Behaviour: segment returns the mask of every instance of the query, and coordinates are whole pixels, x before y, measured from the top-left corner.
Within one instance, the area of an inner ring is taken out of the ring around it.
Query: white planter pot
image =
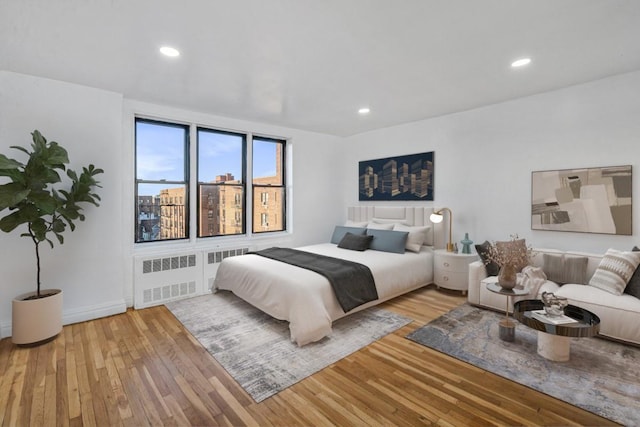
[[[13,299],[12,304],[12,341],[16,344],[34,344],[55,337],[62,329],[62,316],[63,294],[62,290],[56,289],[50,289],[46,290],[42,290],[40,294],[53,293],[53,295],[37,299],[24,299],[36,294],[35,292],[31,292],[20,295]]]

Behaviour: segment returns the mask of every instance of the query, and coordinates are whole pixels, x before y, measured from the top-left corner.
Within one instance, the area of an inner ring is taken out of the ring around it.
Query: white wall
[[[103,188],[98,190],[103,202],[100,207],[86,206],[87,221],[78,224],[76,231],[65,236],[65,244],[54,249],[43,248],[43,287],[64,289],[64,324],[72,323],[124,311],[132,303],[133,289],[133,255],[191,247],[208,248],[241,244],[242,238],[207,239],[200,241],[137,245],[133,244],[134,214],[133,120],[135,112],[160,119],[184,121],[209,126],[288,138],[291,142],[292,185],[289,189],[295,196],[290,207],[292,232],[259,238],[259,245],[279,244],[296,246],[327,241],[335,223],[342,215],[340,184],[342,180],[335,174],[334,155],[342,139],[331,136],[221,117],[127,100],[120,94],[47,79],[0,71],[0,152],[13,157],[8,147],[12,145],[30,145],[32,131],[37,128],[49,139],[55,140],[69,150],[72,169],[91,163],[106,170],[100,178]],[[12,297],[35,289],[35,261],[32,243],[16,233],[0,235],[0,338],[10,335]]]
[[[602,252],[608,248],[629,249],[640,242],[640,209],[633,208],[633,236],[543,231],[532,231],[530,225],[531,171],[618,165],[633,165],[633,196],[635,206],[640,202],[640,168],[640,71],[482,108],[353,136],[345,140],[344,167],[347,172],[344,195],[344,204],[358,203],[357,170],[359,161],[398,155],[435,151],[435,200],[429,206],[452,208],[454,215],[454,241],[459,242],[467,231],[477,244],[485,240],[503,240],[516,233],[534,246]]]
[[[120,222],[122,192],[119,173],[122,151],[121,135],[122,119],[122,95],[51,80],[0,71],[0,151],[10,157],[25,160],[18,151],[8,149],[12,145],[30,146],[31,132],[37,128],[48,140],[55,140],[69,151],[70,167],[76,170],[92,162],[106,171],[98,177],[103,188],[98,190],[102,200],[100,208],[89,205],[85,207],[86,222],[78,222],[75,232],[65,234],[65,243],[51,250],[47,244],[41,245],[42,288],[59,288],[64,290],[64,322],[69,323],[124,311],[122,253]],[[10,234],[2,233],[0,237],[0,269],[2,276],[0,283],[0,336],[10,336],[11,301],[16,295],[36,290],[34,245],[17,231]]]
[[[73,168],[92,162],[106,171],[102,177],[101,207],[86,207],[87,220],[66,237],[65,245],[43,251],[44,286],[65,290],[64,321],[70,323],[122,311],[132,298],[132,255],[142,252],[194,246],[207,248],[238,243],[232,239],[151,245],[141,248],[133,245],[133,113],[140,113],[152,117],[289,138],[292,143],[293,174],[291,235],[283,234],[259,241],[263,244],[282,242],[296,246],[326,241],[334,226],[346,218],[345,206],[358,204],[357,173],[358,161],[435,150],[435,201],[427,205],[450,207],[454,213],[454,240],[459,241],[467,231],[475,242],[505,239],[516,232],[535,246],[601,252],[610,247],[625,249],[639,243],[640,209],[633,209],[634,237],[530,230],[530,172],[540,170],[630,164],[635,168],[633,197],[638,204],[640,112],[640,71],[479,109],[367,133],[344,139],[325,135],[126,100],[119,94],[41,78],[0,71],[0,152],[7,154],[9,145],[28,145],[31,131],[38,128],[47,138],[56,140],[69,150]],[[35,288],[33,245],[17,233],[0,235],[0,338],[10,334],[11,298]]]

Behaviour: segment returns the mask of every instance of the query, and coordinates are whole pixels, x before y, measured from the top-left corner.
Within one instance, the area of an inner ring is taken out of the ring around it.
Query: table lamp
[[[449,252],[454,252],[454,246],[452,240],[452,224],[453,220],[452,211],[448,208],[445,207],[434,211],[430,216],[430,220],[434,223],[438,223],[442,222],[444,217],[442,212],[447,211],[449,214],[449,235],[448,242],[445,249]]]

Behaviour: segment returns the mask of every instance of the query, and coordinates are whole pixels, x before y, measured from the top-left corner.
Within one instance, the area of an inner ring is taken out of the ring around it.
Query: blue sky
[[[184,127],[160,126],[154,123],[138,122],[136,128],[137,148],[136,157],[137,179],[154,180],[180,181],[184,180],[184,162],[185,158],[184,145]],[[241,179],[242,161],[242,136],[234,134],[200,131],[199,136],[199,151],[198,155],[199,167],[199,181],[204,182],[214,181],[216,176],[231,173],[235,179]],[[266,142],[255,141],[253,157],[254,161],[254,176],[258,177],[275,175],[275,144]],[[157,195],[158,186],[140,185],[139,190],[139,195]],[[169,185],[163,188],[173,187]]]

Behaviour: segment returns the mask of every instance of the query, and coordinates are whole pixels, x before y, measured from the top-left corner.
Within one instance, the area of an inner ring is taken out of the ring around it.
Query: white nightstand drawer
[[[468,291],[468,272],[462,272],[440,271],[435,274],[434,280],[437,285],[447,289]]]
[[[441,268],[449,271],[464,272],[468,270],[468,264],[471,262],[468,257],[448,256],[440,256],[436,258],[437,264],[435,269]],[[475,258],[472,259],[475,260]]]

